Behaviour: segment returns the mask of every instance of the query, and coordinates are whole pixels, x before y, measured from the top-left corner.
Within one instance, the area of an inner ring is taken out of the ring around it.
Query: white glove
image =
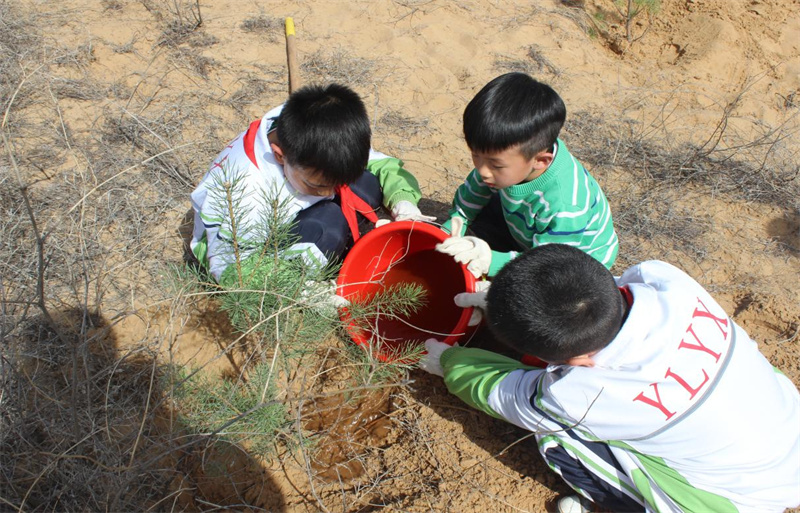
[[[446,350],[452,347],[458,346],[457,342],[452,346],[432,338],[425,341],[425,347],[427,352],[419,361],[419,367],[427,372],[438,376],[443,377],[443,369],[440,364],[440,358],[442,353]]]
[[[483,318],[486,307],[486,298],[491,282],[486,280],[476,282],[475,293],[470,293],[466,292],[457,294],[454,298],[454,303],[461,308],[467,308],[472,307],[474,308],[470,319],[467,326],[475,326],[479,324]]]
[[[400,200],[391,210],[391,214],[394,221],[404,221],[408,220],[426,222],[432,222],[436,220],[436,216],[430,216],[422,214],[418,207],[411,202],[406,200]]]
[[[324,314],[333,313],[341,307],[349,306],[350,301],[341,296],[336,294],[337,288],[335,280],[320,281],[320,282],[311,280],[305,282],[305,286],[299,295],[300,299],[314,309]]]
[[[466,265],[467,269],[477,278],[489,272],[492,256],[491,249],[487,243],[478,237],[470,236],[464,236],[454,235],[461,233],[463,226],[463,218],[454,215],[451,219],[451,233],[452,235],[443,242],[436,245],[435,249],[440,252],[453,256],[456,262]]]

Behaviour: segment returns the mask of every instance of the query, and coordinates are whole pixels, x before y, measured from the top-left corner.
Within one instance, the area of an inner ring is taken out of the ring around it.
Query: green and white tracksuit
[[[558,449],[598,479],[650,511],[777,512],[800,505],[800,395],[794,384],[768,362],[744,330],[738,326],[697,282],[680,270],[663,262],[649,261],[626,270],[617,283],[628,288],[634,297],[630,313],[617,337],[593,357],[595,367],[550,366],[546,369],[532,369],[505,357],[477,349],[455,347],[444,352],[440,360],[448,389],[472,406],[536,433],[540,451],[554,470],[566,477],[566,470],[547,456],[549,451]],[[569,482],[577,491],[602,504],[604,497],[594,497],[578,484]],[[604,458],[591,447],[599,442],[614,458]]]
[[[294,190],[283,174],[283,166],[278,163],[269,144],[268,134],[283,105],[268,112],[262,119],[254,121],[247,130],[240,134],[220,152],[191,196],[191,201],[195,212],[193,236],[190,245],[194,254],[202,264],[206,265],[213,277],[219,281],[223,273],[235,259],[238,250],[240,262],[244,260],[260,246],[249,241],[264,241],[269,235],[264,233],[265,219],[271,213],[271,205],[279,204],[281,216],[290,222],[298,212],[324,200],[331,200],[334,196],[314,196],[302,194]],[[371,149],[367,169],[378,178],[383,194],[383,204],[389,209],[404,199],[417,205],[421,195],[417,179],[403,168],[403,162]],[[286,252],[286,256],[300,256],[309,261],[325,264],[328,258],[311,243],[297,243]],[[240,245],[235,249],[232,242],[235,232]],[[232,189],[232,195],[226,194],[226,189]]]
[[[610,269],[616,258],[618,250],[618,242],[608,201],[597,182],[577,159],[571,155],[563,141],[557,140],[554,160],[543,174],[532,181],[511,186],[494,193],[484,182],[475,168],[455,193],[450,217],[457,215],[465,219],[465,227],[474,221],[495,194],[499,194],[506,225],[521,251],[546,244],[561,243],[577,247],[593,257]],[[489,276],[493,276],[509,261],[517,256],[517,251],[503,252],[493,250]],[[449,232],[449,220],[444,226]]]

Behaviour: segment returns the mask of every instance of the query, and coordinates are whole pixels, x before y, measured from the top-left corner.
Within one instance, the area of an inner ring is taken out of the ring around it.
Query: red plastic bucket
[[[467,326],[473,308],[459,308],[452,300],[457,293],[475,291],[475,278],[464,266],[455,262],[451,256],[434,251],[435,245],[445,240],[449,235],[436,226],[427,223],[410,221],[397,221],[374,229],[358,240],[345,258],[338,277],[338,294],[351,301],[363,302],[390,286],[402,283],[420,284],[425,291],[425,304],[407,318],[375,318],[365,327],[363,322],[351,318],[347,309],[343,309],[342,317],[348,324],[348,332],[354,342],[370,350],[384,361],[392,359],[400,348],[412,342],[423,342],[429,338],[435,338],[450,345],[473,334],[476,328]]]

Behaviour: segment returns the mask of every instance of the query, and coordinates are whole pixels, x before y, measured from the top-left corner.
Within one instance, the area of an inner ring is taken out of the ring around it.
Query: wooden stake
[[[295,43],[295,30],[293,18],[289,17],[285,19],[285,26],[286,46],[288,70],[289,90],[290,94],[301,87],[301,82],[297,59]]]

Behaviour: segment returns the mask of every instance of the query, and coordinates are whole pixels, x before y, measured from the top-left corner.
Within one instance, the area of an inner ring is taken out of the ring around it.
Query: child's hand
[[[440,359],[441,355],[445,350],[458,345],[457,343],[452,346],[432,338],[425,341],[425,347],[427,352],[419,361],[419,367],[427,372],[438,376],[443,377],[443,369],[440,364]]]
[[[474,307],[468,326],[475,326],[479,324],[483,318],[486,307],[486,298],[491,282],[486,280],[476,282],[475,293],[466,292],[457,294],[454,298],[455,305],[464,308]]]
[[[350,301],[337,294],[337,286],[334,280],[319,281],[308,280],[300,293],[299,297],[303,302],[324,315],[334,315],[339,308],[348,306]]]
[[[451,219],[451,236],[443,242],[436,245],[435,249],[440,252],[453,256],[455,261],[466,265],[467,269],[477,278],[489,272],[492,256],[491,249],[487,243],[478,237],[470,236],[459,236],[463,228],[463,218],[454,215]]]
[[[436,220],[436,216],[430,216],[422,214],[418,207],[409,201],[401,200],[392,208],[391,213],[394,221],[405,221],[409,220],[413,221],[432,222]]]

